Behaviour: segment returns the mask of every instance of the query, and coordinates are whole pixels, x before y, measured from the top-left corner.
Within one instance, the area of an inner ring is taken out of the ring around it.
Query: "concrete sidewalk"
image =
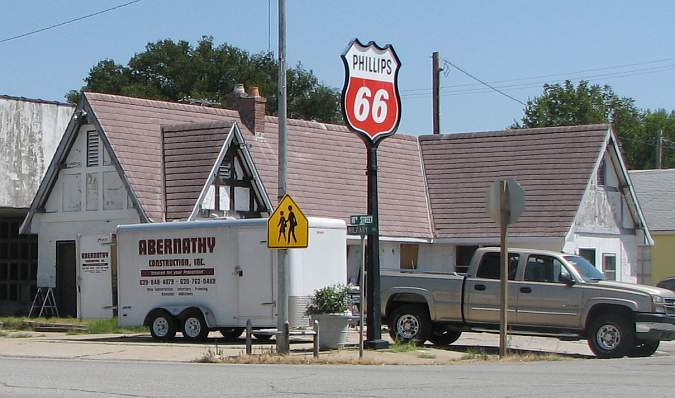
[[[223,340],[217,332],[211,333],[207,341],[199,343],[188,343],[179,338],[171,342],[156,342],[147,334],[123,335],[70,335],[58,333],[10,332],[6,337],[0,337],[0,356],[79,359],[165,361],[189,362],[198,360],[210,353],[222,356],[239,356],[245,354],[245,340],[241,338],[234,342]],[[458,341],[446,348],[440,348],[428,345],[412,352],[366,351],[364,358],[375,363],[396,364],[429,364],[446,363],[467,357],[480,351],[495,355],[498,347],[498,335],[482,333],[464,333]],[[510,346],[512,350],[527,354],[534,353],[555,354],[570,358],[591,358],[592,354],[584,341],[566,342],[551,338],[511,336]],[[320,357],[344,360],[358,360],[358,333],[352,331],[349,339],[350,345],[347,349],[322,352]],[[312,357],[312,345],[309,339],[295,339],[291,347],[291,355]],[[260,342],[254,339],[253,354],[273,353],[275,348],[274,340],[266,342]],[[666,355],[675,354],[675,342],[663,342],[657,355]]]

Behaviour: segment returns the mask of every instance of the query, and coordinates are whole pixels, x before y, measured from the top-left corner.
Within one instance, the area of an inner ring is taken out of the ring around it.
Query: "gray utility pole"
[[[440,73],[441,69],[440,67],[439,52],[432,52],[432,83],[433,91],[432,95],[433,97],[432,101],[433,105],[433,134],[440,134],[440,118],[439,109]]]
[[[278,201],[279,203],[286,193],[287,169],[287,138],[286,119],[287,115],[286,80],[286,31],[285,8],[285,0],[278,0],[279,24],[279,48],[278,71],[278,119],[279,123],[278,144]],[[287,249],[278,250],[278,267],[277,318],[277,334],[276,338],[277,346],[277,353],[286,355],[289,351],[289,345],[284,333],[285,325],[288,321],[288,284]]]
[[[656,153],[656,169],[661,169],[662,167],[662,152],[663,136],[663,132],[660,128],[657,132]]]
[[[500,273],[500,325],[499,358],[505,358],[507,354],[508,348],[507,334],[508,328],[507,324],[508,302],[508,266],[509,264],[508,255],[507,234],[508,224],[511,217],[509,205],[509,190],[508,181],[505,179],[501,181],[500,191],[500,243],[501,249],[500,258],[501,256]]]

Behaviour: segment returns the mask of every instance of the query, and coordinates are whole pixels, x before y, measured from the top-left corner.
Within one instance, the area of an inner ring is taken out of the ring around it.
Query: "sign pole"
[[[367,337],[365,344],[367,348],[377,349],[388,348],[388,343],[381,338],[381,313],[380,290],[379,233],[378,197],[377,174],[378,169],[377,160],[377,154],[378,142],[370,142],[366,144],[367,148],[367,159],[368,193],[367,206],[368,214],[373,216],[373,227],[369,232],[367,246],[367,271],[368,275],[367,282]]]
[[[280,202],[286,193],[287,165],[287,142],[286,119],[287,114],[286,91],[286,33],[285,0],[278,0],[279,18],[279,38],[278,83],[278,116],[279,120],[278,151],[278,199]],[[277,333],[276,338],[278,354],[287,354],[289,351],[289,345],[283,332],[284,326],[288,320],[288,293],[287,288],[289,279],[287,273],[287,250],[283,249],[278,251],[277,300]]]
[[[365,232],[363,229],[360,235],[361,245],[361,257],[360,276],[360,280],[359,284],[360,288],[360,308],[359,313],[360,319],[359,326],[360,324],[359,343],[359,358],[361,359],[363,356],[364,338],[363,334],[364,328],[364,317],[365,295],[365,260],[366,256],[365,237]]]
[[[507,354],[508,345],[507,338],[508,287],[508,266],[507,229],[510,218],[509,193],[508,181],[505,179],[500,182],[500,242],[501,252],[500,293],[500,328],[499,351],[499,357],[504,358]]]

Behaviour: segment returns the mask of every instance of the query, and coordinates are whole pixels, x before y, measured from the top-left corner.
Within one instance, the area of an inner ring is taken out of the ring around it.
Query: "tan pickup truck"
[[[519,334],[557,337],[564,340],[587,339],[590,348],[598,357],[649,356],[658,349],[660,341],[675,339],[675,292],[660,288],[605,280],[604,275],[585,259],[579,256],[541,250],[509,249],[508,318],[510,333]],[[499,332],[500,248],[480,248],[474,255],[466,275],[397,271],[383,271],[381,277],[381,290],[382,312],[387,321],[392,338],[423,343],[427,340],[440,345],[450,344],[459,338],[462,331]]]

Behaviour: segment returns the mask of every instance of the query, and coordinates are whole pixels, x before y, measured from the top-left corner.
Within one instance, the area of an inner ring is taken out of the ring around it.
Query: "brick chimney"
[[[225,105],[234,109],[238,110],[241,121],[254,135],[257,133],[263,133],[265,125],[266,98],[261,96],[258,87],[253,86],[249,87],[248,93],[245,92],[243,84],[236,84],[232,93],[226,96]]]

